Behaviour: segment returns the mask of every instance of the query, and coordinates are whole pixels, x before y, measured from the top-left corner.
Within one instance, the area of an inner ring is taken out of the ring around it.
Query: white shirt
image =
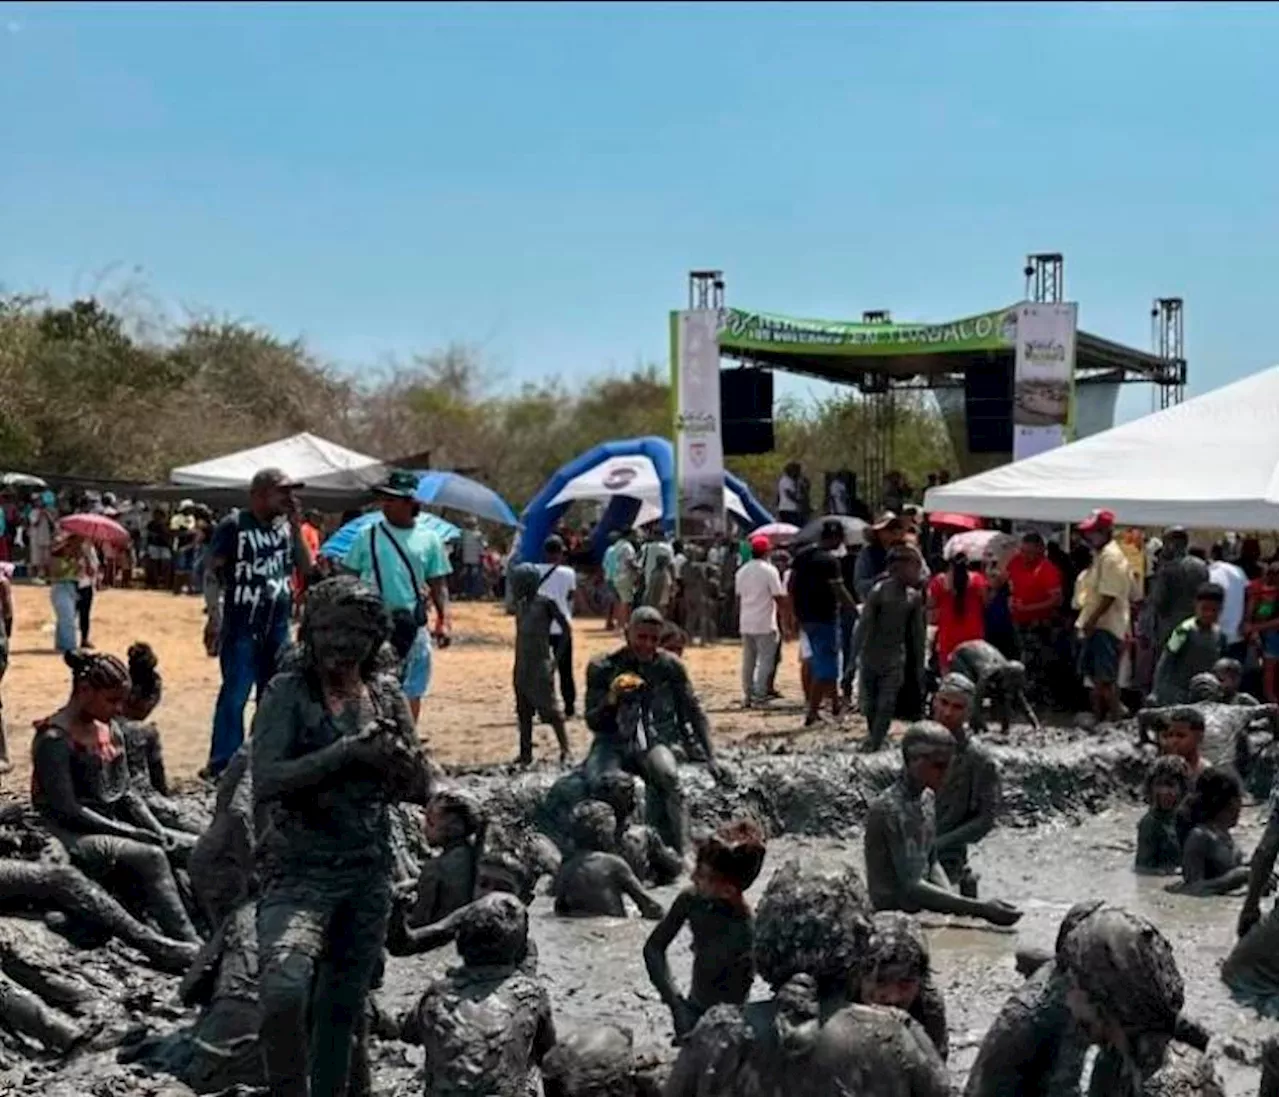
[[[793,478],[784,474],[779,480],[777,485],[778,499],[778,510],[795,512],[799,510],[797,495],[798,491],[798,486]]]
[[[764,635],[776,632],[778,627],[776,598],[784,595],[785,591],[777,568],[765,559],[753,559],[738,569],[735,574],[735,590],[740,600],[740,633],[750,635]]]
[[[576,588],[576,573],[571,566],[563,564],[555,567],[553,573],[551,565],[538,565],[544,578],[538,590],[539,594],[548,597],[557,605],[568,621],[572,622],[572,611],[573,595]],[[557,621],[551,624],[551,635],[559,635],[562,631]]]
[[[1237,565],[1224,561],[1215,561],[1210,563],[1208,569],[1210,581],[1221,587],[1224,592],[1224,600],[1219,621],[1220,628],[1227,643],[1231,645],[1240,641],[1244,610],[1247,581],[1245,574]]]

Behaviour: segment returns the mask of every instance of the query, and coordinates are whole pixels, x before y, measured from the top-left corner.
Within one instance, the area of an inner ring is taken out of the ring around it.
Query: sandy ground
[[[198,598],[155,592],[113,589],[100,592],[95,598],[91,638],[96,646],[124,657],[130,643],[143,639],[155,648],[164,682],[164,698],[154,717],[163,732],[167,768],[172,777],[193,777],[206,762],[212,712],[220,680],[217,662],[207,657],[202,647],[203,603]],[[454,644],[436,653],[432,686],[419,725],[437,760],[455,765],[512,761],[518,750],[511,685],[513,623],[496,604],[461,603],[454,605]],[[25,788],[29,780],[29,733],[32,722],[62,705],[70,679],[63,661],[53,650],[53,615],[47,586],[15,587],[15,635],[11,640],[11,661],[3,682],[4,712],[14,773],[4,780],[9,789]],[[796,646],[786,645],[778,681],[786,699],[767,712],[743,711],[740,702],[740,646],[734,641],[686,650],[686,661],[709,715],[716,742],[785,739],[797,746],[864,732],[862,720],[850,717],[846,727],[817,736],[803,733]],[[618,635],[604,631],[602,620],[582,620],[575,625],[575,667],[580,709],[587,661],[621,643]],[[555,757],[555,743],[549,728],[538,728],[535,749],[539,757]],[[574,749],[581,757],[590,735],[579,717],[569,724]]]

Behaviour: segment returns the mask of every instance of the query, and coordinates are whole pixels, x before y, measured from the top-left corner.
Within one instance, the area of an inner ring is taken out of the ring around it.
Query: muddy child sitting
[[[683,1039],[707,1010],[719,1004],[745,1004],[754,978],[752,912],[743,895],[759,875],[765,855],[764,835],[754,822],[742,821],[725,826],[698,845],[692,883],[679,896],[645,943],[644,956],[649,976],[672,1015],[677,1043]],[[668,948],[686,922],[693,936],[693,964],[691,990],[686,998],[677,991],[665,956]]]
[[[1186,802],[1185,817],[1192,826],[1182,848],[1182,882],[1174,888],[1185,894],[1203,896],[1224,894],[1248,883],[1249,872],[1230,832],[1238,822],[1243,798],[1243,791],[1238,777],[1228,769],[1210,768],[1201,774]]]
[[[1145,784],[1148,810],[1138,824],[1135,869],[1139,874],[1170,875],[1177,873],[1182,865],[1182,850],[1177,831],[1177,809],[1187,795],[1190,784],[1190,773],[1185,761],[1179,756],[1171,754],[1157,758],[1148,772]]]
[[[446,790],[433,796],[425,811],[424,830],[427,841],[441,852],[424,863],[418,882],[416,899],[407,921],[411,927],[432,924],[471,901],[474,895],[477,869],[484,847],[485,823],[483,813],[473,797],[459,790]]]
[[[616,850],[630,866],[638,879],[647,884],[665,886],[676,880],[685,868],[680,854],[667,845],[655,827],[635,821],[638,800],[634,776],[622,771],[605,771],[590,783],[590,798],[609,804],[614,810],[616,822],[614,841]]]
[[[872,940],[851,979],[851,999],[857,1004],[894,1007],[904,1011],[917,1021],[933,1043],[942,1059],[946,1060],[949,1047],[945,1002],[941,990],[933,983],[928,943],[918,922],[910,916],[896,912],[879,912],[872,918]]]
[[[1202,712],[1193,706],[1181,706],[1170,711],[1166,724],[1157,732],[1160,755],[1180,757],[1186,764],[1190,780],[1194,783],[1208,767],[1208,762],[1201,753],[1205,734],[1205,720]]]
[[[464,964],[432,983],[403,1025],[403,1040],[425,1046],[425,1097],[453,1097],[462,1093],[517,1095],[533,1092],[533,1072],[556,1041],[549,995],[542,983],[523,968],[528,946],[527,909],[513,896],[493,893],[458,911],[456,946]]]
[[[562,866],[557,876],[554,887],[556,914],[563,916],[602,916],[625,917],[627,912],[622,898],[629,895],[645,918],[656,920],[663,916],[663,907],[648,894],[627,862],[614,851],[615,816],[612,807],[599,801],[589,800],[578,805],[573,811],[572,828],[575,852]]]

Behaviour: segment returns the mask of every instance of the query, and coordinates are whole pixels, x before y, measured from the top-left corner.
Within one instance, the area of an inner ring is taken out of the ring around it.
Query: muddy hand
[[[985,905],[984,915],[987,920],[998,926],[1011,927],[1021,920],[1023,913],[1011,904],[1001,900],[994,900]]]

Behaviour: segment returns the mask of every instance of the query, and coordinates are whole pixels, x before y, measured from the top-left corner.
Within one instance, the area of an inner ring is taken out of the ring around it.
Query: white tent
[[[1112,509],[1120,522],[1136,525],[1181,525],[1191,528],[1258,530],[1280,528],[1280,468],[1276,462],[1280,445],[1280,367],[1272,368],[1170,408],[1048,452],[926,492],[925,511],[947,511],[999,518],[1068,523],[1078,521],[1095,508]]]
[[[247,487],[256,472],[265,468],[280,468],[289,476],[306,484],[309,490],[319,492],[364,492],[385,477],[385,467],[377,460],[305,432],[275,442],[172,470],[169,482],[178,486],[202,489],[242,489]]]

